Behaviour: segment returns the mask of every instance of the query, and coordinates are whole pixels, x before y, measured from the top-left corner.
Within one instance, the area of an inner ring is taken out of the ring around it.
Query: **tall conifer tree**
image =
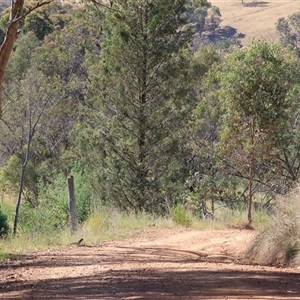
[[[154,212],[161,212],[172,205],[179,185],[181,164],[180,157],[180,131],[188,116],[192,105],[189,99],[189,55],[188,44],[191,40],[192,32],[185,19],[185,0],[115,0],[110,9],[105,9],[105,19],[103,27],[104,39],[101,45],[101,62],[95,63],[91,71],[91,85],[90,90],[93,95],[89,99],[94,111],[93,127],[100,142],[97,146],[102,159],[98,170],[102,174],[99,178],[103,185],[103,199],[116,202],[122,207],[131,207],[138,211],[144,210]]]

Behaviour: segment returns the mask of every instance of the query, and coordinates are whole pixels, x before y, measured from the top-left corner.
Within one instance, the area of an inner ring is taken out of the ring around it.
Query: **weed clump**
[[[192,218],[188,212],[186,210],[184,206],[179,205],[174,208],[172,212],[172,218],[173,222],[184,227],[191,227],[192,225]]]
[[[9,229],[8,221],[7,219],[7,215],[3,213],[1,209],[0,210],[0,238],[7,236]]]

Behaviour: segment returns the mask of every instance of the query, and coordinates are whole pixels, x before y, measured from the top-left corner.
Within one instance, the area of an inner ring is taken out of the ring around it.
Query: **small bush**
[[[22,232],[25,233],[48,232],[59,231],[67,227],[69,220],[67,178],[62,174],[58,174],[51,184],[45,186],[40,183],[39,194],[39,202],[33,210],[30,204],[23,200],[20,210],[19,219],[19,227]],[[91,200],[89,190],[86,186],[84,179],[80,174],[76,173],[74,175],[76,200],[77,216],[78,223],[81,224],[90,216],[90,204]]]
[[[60,175],[53,180],[52,184],[45,186],[40,183],[39,203],[33,209],[27,201],[23,201],[20,208],[19,219],[19,229],[24,233],[50,232],[62,230],[68,223],[69,218],[68,207],[68,196],[66,178]]]
[[[3,213],[1,209],[0,210],[0,236],[1,238],[7,235],[9,230],[9,227],[6,214]]]
[[[172,214],[172,218],[173,222],[179,225],[186,227],[191,227],[192,223],[192,218],[190,214],[188,213],[184,207],[185,206],[177,206],[173,209]]]

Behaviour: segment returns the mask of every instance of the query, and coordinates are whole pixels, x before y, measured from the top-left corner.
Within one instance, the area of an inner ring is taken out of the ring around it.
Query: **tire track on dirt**
[[[240,260],[243,254],[255,236],[255,231],[231,230],[209,230],[205,231],[187,230],[149,229],[141,234],[139,238],[105,243],[88,247],[71,247],[64,249],[49,249],[28,254],[24,260],[11,262],[1,262],[0,267],[0,299],[7,299],[118,299],[223,299],[300,299],[300,271],[296,269],[281,269],[263,266],[253,266],[242,264]]]

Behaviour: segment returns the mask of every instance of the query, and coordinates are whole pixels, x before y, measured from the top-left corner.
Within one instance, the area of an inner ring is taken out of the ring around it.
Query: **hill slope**
[[[248,0],[244,0],[244,6],[241,0],[211,0],[211,3],[215,6],[219,7],[222,15],[221,27],[230,26],[236,29],[237,32],[246,35],[241,40],[244,45],[248,44],[252,38],[262,38],[270,42],[279,41],[276,32],[275,24],[280,17],[286,17],[292,14],[300,11],[300,0],[268,0],[264,1],[254,0],[256,1]]]

